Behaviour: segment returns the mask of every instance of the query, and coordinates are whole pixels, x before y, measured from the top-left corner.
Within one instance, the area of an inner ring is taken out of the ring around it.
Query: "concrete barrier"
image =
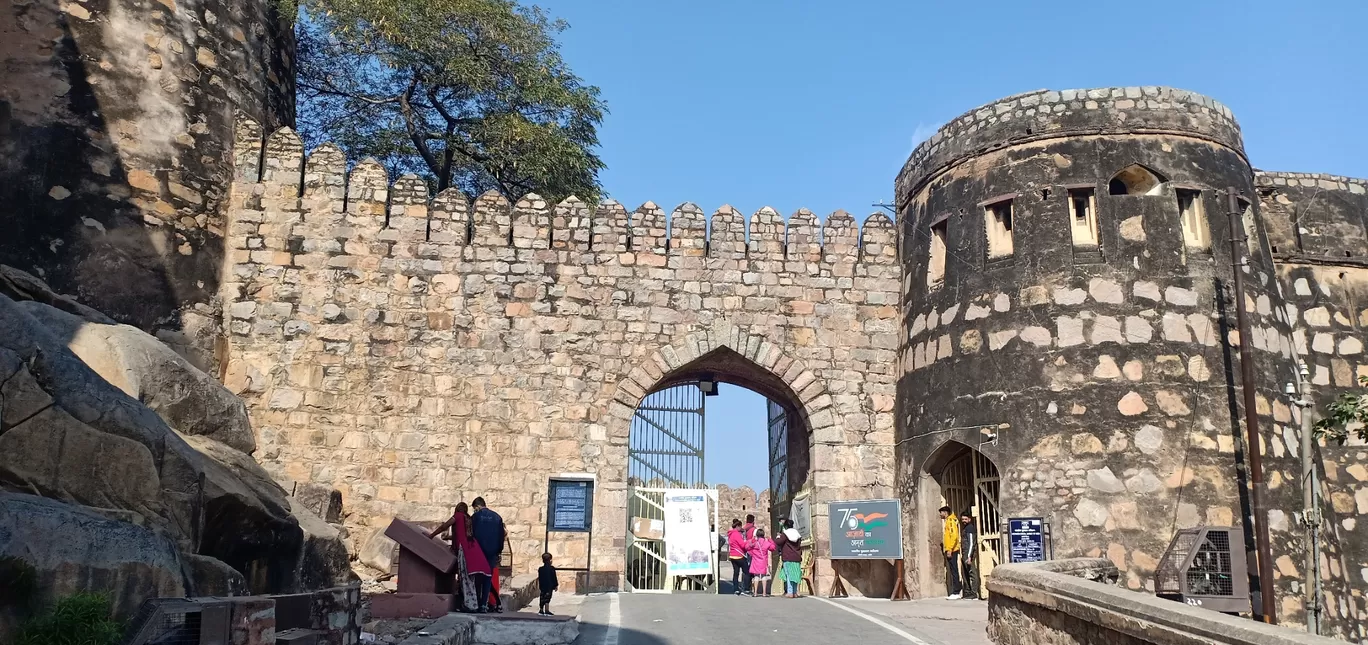
[[[453,613],[438,619],[422,630],[401,641],[399,645],[568,645],[577,639],[579,632],[579,621],[569,616],[544,617],[533,614],[475,615]]]
[[[1039,563],[998,565],[987,580],[990,593],[988,636],[997,645],[1089,645],[1097,642],[1112,645],[1191,645],[1202,644],[1259,645],[1344,645],[1341,641],[1206,610],[1116,587],[1117,569],[1108,559],[1082,558]]]

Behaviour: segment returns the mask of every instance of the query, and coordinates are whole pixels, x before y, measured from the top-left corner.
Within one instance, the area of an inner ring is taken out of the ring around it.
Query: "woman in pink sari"
[[[477,596],[474,576],[491,577],[492,570],[482,551],[473,538],[467,504],[462,502],[456,506],[453,517],[431,532],[429,537],[435,536],[448,528],[451,528],[451,548],[458,560],[457,577],[459,603],[458,610],[465,612],[477,612],[480,607]]]

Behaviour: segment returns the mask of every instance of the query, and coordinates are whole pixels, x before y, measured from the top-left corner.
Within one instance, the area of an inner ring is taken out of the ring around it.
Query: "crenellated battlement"
[[[1368,259],[1368,240],[1363,223],[1368,210],[1368,180],[1327,174],[1256,171],[1254,177],[1271,250],[1284,260],[1297,262],[1308,261],[1320,264],[1343,264],[1362,267]]]
[[[832,498],[880,495],[890,479],[901,271],[893,222],[878,213],[861,222],[841,210],[823,219],[804,209],[787,218],[768,206],[749,217],[728,205],[709,215],[692,202],[668,210],[650,201],[630,210],[611,199],[594,205],[572,196],[555,203],[530,193],[512,203],[495,191],[471,198],[452,188],[433,195],[418,176],[391,177],[372,159],[351,165],[339,149],[326,143],[306,154],[298,136],[286,128],[269,134],[247,121],[238,130],[221,293],[226,385],[248,402],[264,465],[280,480],[321,482],[339,489],[347,500],[355,536],[382,529],[396,516],[418,520],[448,517],[452,502],[479,494],[505,510],[517,562],[535,563],[543,549],[546,476],[562,472],[595,472],[601,483],[596,493],[595,568],[620,566],[610,527],[623,527],[630,409],[625,405],[703,354],[717,350],[718,371],[745,364],[773,377],[825,443],[810,456],[811,481]],[[588,557],[574,546],[548,547],[571,563]],[[703,350],[700,338],[719,340]]]
[[[694,203],[681,204],[669,214],[649,200],[630,212],[610,199],[592,207],[573,195],[554,205],[532,193],[513,204],[493,190],[470,200],[454,187],[431,197],[423,180],[409,174],[390,181],[384,168],[372,159],[363,160],[347,171],[348,162],[340,149],[325,143],[306,156],[299,136],[287,127],[264,136],[259,124],[245,120],[239,125],[235,153],[237,164],[235,213],[261,211],[247,220],[261,219],[260,248],[283,252],[291,248],[343,255],[433,259],[458,255],[456,248],[469,247],[476,258],[502,249],[558,252],[564,262],[636,261],[640,255],[751,262],[761,271],[812,271],[815,264],[865,263],[896,264],[895,229],[887,216],[875,212],[860,225],[848,212],[836,211],[820,222],[810,211],[800,210],[787,222],[774,208],[764,207],[749,218],[727,204],[708,216]]]
[[[1181,134],[1212,141],[1244,154],[1240,128],[1229,108],[1211,98],[1190,91],[1158,86],[1062,90],[1038,90],[1006,97],[971,110],[951,120],[914,149],[895,181],[896,195],[900,203],[932,177],[966,158],[1008,146],[1046,139],[1095,135],[1142,134]]]

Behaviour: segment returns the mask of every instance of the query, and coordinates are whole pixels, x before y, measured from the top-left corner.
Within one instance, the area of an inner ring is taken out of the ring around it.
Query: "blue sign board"
[[[550,479],[549,486],[548,532],[589,532],[591,527],[593,500],[593,482],[586,480]]]
[[[1044,523],[1042,518],[1008,518],[1008,536],[1009,562],[1038,562],[1046,560],[1044,529]]]

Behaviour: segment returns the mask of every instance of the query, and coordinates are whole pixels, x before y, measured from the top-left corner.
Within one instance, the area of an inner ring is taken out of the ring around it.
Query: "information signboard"
[[[707,574],[712,568],[710,520],[706,492],[698,490],[667,490],[663,500],[667,571],[668,575],[690,575]]]
[[[791,505],[789,518],[793,521],[795,530],[799,533],[802,539],[806,541],[810,541],[812,537],[811,526],[811,512],[809,495],[807,491],[803,491],[793,498]]]
[[[1008,540],[1009,562],[1017,563],[1022,562],[1038,562],[1046,560],[1044,525],[1043,519],[1038,517],[1032,518],[1008,518]]]
[[[903,556],[901,528],[901,509],[899,500],[832,501],[828,506],[831,541],[830,558],[835,559],[885,559],[900,560]]]
[[[593,481],[584,479],[550,479],[549,487],[548,531],[563,532],[589,532],[592,524],[593,492]]]

